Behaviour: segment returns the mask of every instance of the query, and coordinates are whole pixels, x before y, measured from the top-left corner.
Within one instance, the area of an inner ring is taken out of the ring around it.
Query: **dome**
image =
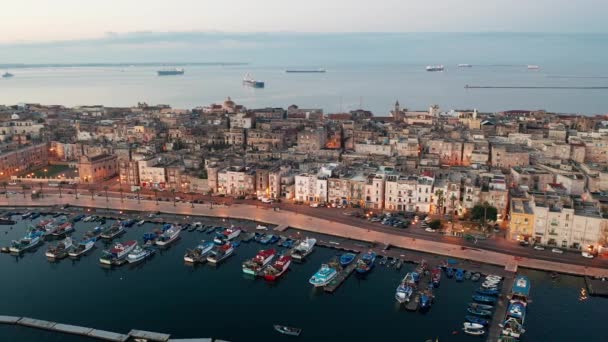
[[[229,97],[224,101],[223,106],[225,108],[234,108],[235,104],[235,102],[231,100],[231,98]]]
[[[19,120],[20,118],[21,117],[17,114],[12,114],[11,116],[11,120]]]

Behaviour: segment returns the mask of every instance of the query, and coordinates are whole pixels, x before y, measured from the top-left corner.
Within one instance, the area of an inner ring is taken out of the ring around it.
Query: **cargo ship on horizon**
[[[317,69],[288,69],[284,71],[287,73],[326,73],[326,70],[321,68]]]
[[[183,75],[185,72],[186,71],[182,68],[176,68],[174,69],[170,69],[158,70],[157,72],[158,76],[164,76],[179,75]]]

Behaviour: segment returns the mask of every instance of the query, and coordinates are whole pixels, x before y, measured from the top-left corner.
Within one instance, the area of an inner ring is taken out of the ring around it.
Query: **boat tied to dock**
[[[292,258],[295,260],[299,260],[299,261],[303,260],[312,252],[317,241],[316,239],[312,238],[306,238],[298,244],[294,249],[292,253]]]

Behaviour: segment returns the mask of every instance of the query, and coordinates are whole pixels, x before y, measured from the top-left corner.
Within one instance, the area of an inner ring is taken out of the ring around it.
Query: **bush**
[[[442,227],[441,220],[437,219],[434,219],[428,223],[428,226],[432,229],[440,229]]]

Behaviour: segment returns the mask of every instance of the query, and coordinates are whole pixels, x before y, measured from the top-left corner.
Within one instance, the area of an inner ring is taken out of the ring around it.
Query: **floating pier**
[[[500,335],[501,337],[502,328],[500,327],[506,314],[507,309],[509,305],[509,301],[508,294],[512,288],[514,283],[514,279],[513,275],[503,279],[500,295],[495,305],[495,310],[492,319],[488,328],[488,337],[487,342],[494,342],[499,341]]]
[[[346,268],[341,268],[337,275],[328,285],[324,286],[324,291],[330,293],[335,292],[340,285],[353,273],[357,265],[357,263],[360,258],[358,255]]]
[[[149,341],[153,341],[164,342],[169,341],[171,335],[167,334],[159,333],[133,329],[129,332],[129,336],[133,337],[134,338],[143,339]]]
[[[593,296],[608,297],[608,279],[600,279],[586,276],[588,277],[584,278],[589,295]]]

